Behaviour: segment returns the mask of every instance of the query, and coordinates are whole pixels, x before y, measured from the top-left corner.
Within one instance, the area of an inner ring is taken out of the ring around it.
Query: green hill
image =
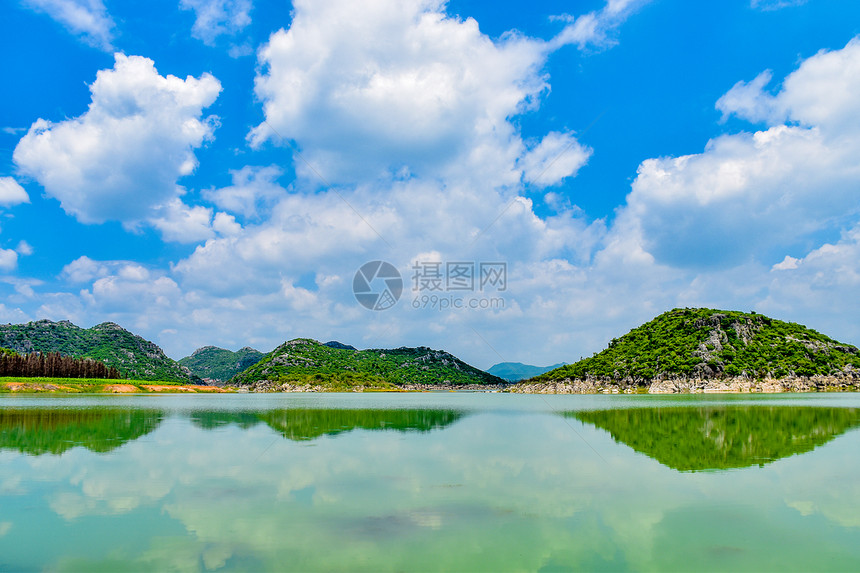
[[[713,378],[743,376],[754,378],[775,378],[854,374],[860,369],[860,353],[856,347],[838,342],[802,325],[771,319],[761,314],[702,309],[676,309],[660,315],[651,321],[610,342],[608,348],[593,356],[548,372],[530,380],[536,382],[589,378],[613,381],[628,380],[640,385],[661,377],[684,377]]]
[[[636,408],[573,412],[565,415],[608,431],[616,442],[623,443],[668,467],[681,471],[718,470],[763,465],[788,456],[808,452],[847,431],[860,425],[860,410],[852,408],[777,406],[719,406],[709,407]]]
[[[490,367],[486,372],[512,382],[534,377],[565,365],[564,363],[557,364],[550,366],[542,367],[512,362],[503,362]]]
[[[115,323],[106,322],[85,330],[67,321],[53,322],[46,319],[19,325],[0,325],[0,347],[11,349],[19,353],[54,352],[79,358],[90,358],[101,361],[109,367],[116,367],[125,379],[152,380],[200,383],[200,379],[171,359],[155,344],[129,332]]]
[[[249,347],[245,347],[235,352],[213,346],[206,346],[196,350],[191,356],[180,359],[178,363],[186,368],[193,374],[205,380],[220,383],[225,382],[240,372],[257,363],[265,355],[261,352]]]
[[[399,386],[406,384],[447,384],[456,385],[479,384],[504,384],[504,380],[473,367],[446,352],[423,347],[411,348],[357,350],[326,345],[310,339],[294,339],[283,344],[265,356],[256,364],[233,378],[229,383],[244,386],[248,386],[260,381],[271,381],[277,383],[308,384],[335,387],[370,386],[376,387]]]

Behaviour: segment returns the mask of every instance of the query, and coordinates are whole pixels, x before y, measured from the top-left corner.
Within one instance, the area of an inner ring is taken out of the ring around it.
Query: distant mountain
[[[213,346],[206,346],[196,350],[189,356],[178,360],[179,364],[185,367],[193,374],[207,381],[211,381],[215,383],[223,383],[244,370],[260,361],[264,354],[256,349],[245,347],[235,352]]]
[[[856,347],[838,342],[802,325],[772,319],[761,314],[698,308],[672,310],[610,342],[607,349],[591,357],[537,376],[531,382],[594,379],[617,383],[622,382],[642,386],[655,379],[745,377],[754,379],[795,377],[830,376],[854,380],[860,375],[860,352]]]
[[[504,380],[473,367],[446,352],[425,347],[411,348],[357,350],[348,348],[334,348],[310,339],[295,339],[283,344],[265,356],[255,365],[234,377],[230,382],[242,386],[249,386],[259,382],[270,381],[277,383],[306,384],[341,387],[364,386],[384,387],[388,385],[401,386],[407,384],[447,384],[456,385],[479,384],[504,384]]]
[[[128,379],[201,383],[200,379],[166,355],[157,345],[134,334],[111,322],[106,322],[87,329],[80,328],[68,321],[52,322],[47,319],[19,325],[0,325],[0,347],[8,348],[22,354],[36,352],[55,352],[74,357],[95,359],[119,370],[123,377]]]
[[[323,344],[329,347],[338,349],[357,350],[356,348],[350,345],[344,344],[337,341],[330,341]]]
[[[561,363],[545,367],[536,366],[513,362],[503,362],[490,367],[486,372],[512,382],[533,377],[565,365],[567,363]]]

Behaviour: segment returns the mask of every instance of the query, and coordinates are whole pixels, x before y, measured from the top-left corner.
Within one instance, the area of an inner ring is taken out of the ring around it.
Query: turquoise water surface
[[[246,395],[0,396],[0,570],[222,570],[377,571],[860,570],[860,394],[741,396],[547,396],[472,393],[288,394]]]

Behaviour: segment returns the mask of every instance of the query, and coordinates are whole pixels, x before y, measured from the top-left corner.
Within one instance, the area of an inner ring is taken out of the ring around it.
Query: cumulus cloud
[[[212,209],[201,206],[190,207],[183,203],[180,199],[176,198],[159,208],[157,215],[149,220],[150,224],[160,231],[164,240],[185,243],[201,242],[214,236],[214,232],[211,225],[212,221]]]
[[[20,172],[37,180],[49,195],[58,199],[65,211],[85,223],[95,223],[111,220],[133,223],[153,216],[183,191],[176,184],[177,178],[192,173],[198,163],[193,151],[211,138],[218,119],[214,117],[201,118],[203,110],[214,102],[221,89],[219,81],[206,72],[199,79],[190,76],[183,80],[171,75],[165,77],[158,74],[153,61],[145,57],[116,54],[114,68],[100,71],[91,87],[92,101],[87,111],[79,117],[55,123],[42,119],[35,122],[16,147],[13,158]]]
[[[38,11],[45,13],[66,28],[71,34],[81,37],[86,44],[108,51],[112,49],[113,30],[115,25],[102,0],[24,0],[24,4]]]
[[[418,0],[356,4],[347,0],[320,2],[301,0],[294,3],[294,16],[289,29],[275,32],[258,54],[265,71],[256,78],[256,94],[263,103],[267,121],[253,130],[249,137],[254,146],[281,136],[298,142],[304,157],[332,183],[365,179],[391,172],[423,176],[446,173],[455,162],[467,170],[498,156],[505,163],[522,152],[522,144],[507,119],[532,105],[547,86],[541,70],[547,53],[545,43],[513,34],[496,43],[481,33],[474,19],[461,20],[445,15],[442,2]],[[510,165],[493,165],[502,176],[511,174]]]
[[[234,35],[241,31],[251,23],[250,12],[252,8],[251,0],[180,0],[180,8],[184,10],[192,10],[195,14],[195,20],[192,30],[192,35],[208,45],[213,45],[219,35]]]
[[[824,244],[800,258],[786,256],[782,262],[773,266],[768,278],[770,282],[767,297],[762,301],[761,308],[777,314],[791,312],[810,325],[832,316],[856,316],[860,311],[860,303],[856,294],[860,289],[860,223],[843,232],[839,241]],[[857,340],[860,336],[860,328],[854,320],[849,323],[835,326],[831,335],[846,340]]]
[[[286,194],[286,190],[277,183],[277,179],[284,173],[278,166],[257,167],[247,166],[237,170],[230,170],[233,185],[224,188],[208,190],[203,192],[203,196],[223,210],[240,215],[246,218],[257,218],[277,200]]]
[[[722,136],[709,142],[703,153],[673,158],[648,159],[641,164],[626,205],[619,214],[617,231],[632,234],[641,233],[641,246],[659,260],[678,266],[734,265],[753,259],[772,258],[775,249],[795,247],[819,236],[822,232],[838,230],[846,219],[858,215],[856,188],[860,180],[860,168],[855,160],[860,150],[860,102],[849,95],[860,88],[860,41],[854,39],[842,50],[818,53],[804,61],[796,71],[786,77],[778,94],[771,96],[762,91],[771,78],[767,71],[748,84],[737,84],[717,104],[724,114],[734,114],[753,121],[765,121],[773,126],[766,130]]]
[[[772,125],[792,122],[808,127],[818,127],[829,136],[857,136],[860,131],[860,120],[857,99],[854,95],[860,88],[860,38],[853,38],[842,50],[822,51],[802,62],[798,69],[785,78],[780,91],[774,97],[763,90],[771,79],[771,73],[767,70],[749,83],[740,82],[718,101],[717,107],[725,115],[733,114],[752,121],[766,121]]]
[[[81,256],[63,267],[61,275],[65,279],[75,283],[79,283],[90,282],[98,278],[106,276],[109,270],[106,264],[93,260],[86,256]]]
[[[11,206],[23,203],[29,203],[29,196],[22,186],[12,177],[0,177],[0,206]]]

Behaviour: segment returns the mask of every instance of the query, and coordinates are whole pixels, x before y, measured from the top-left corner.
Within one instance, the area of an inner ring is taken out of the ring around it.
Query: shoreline
[[[639,383],[629,380],[614,381],[595,379],[565,379],[542,382],[529,383],[525,382],[514,385],[507,391],[512,393],[535,394],[696,394],[700,393],[719,394],[768,393],[850,392],[860,391],[860,376],[824,376],[751,379],[744,377],[736,377],[716,379],[698,378],[687,378],[665,379]]]
[[[0,394],[28,394],[45,393],[68,394],[154,394],[177,393],[189,394],[238,393],[397,393],[464,392],[487,393],[538,394],[723,394],[842,392],[860,392],[860,377],[817,376],[810,378],[795,377],[780,379],[752,379],[741,377],[717,379],[687,378],[667,379],[638,383],[629,380],[613,381],[590,379],[563,379],[544,382],[483,385],[419,384],[385,387],[363,386],[333,388],[320,385],[281,383],[266,381],[246,387],[128,382],[115,380],[105,384],[53,380],[44,382],[11,380],[7,381],[0,380]]]

